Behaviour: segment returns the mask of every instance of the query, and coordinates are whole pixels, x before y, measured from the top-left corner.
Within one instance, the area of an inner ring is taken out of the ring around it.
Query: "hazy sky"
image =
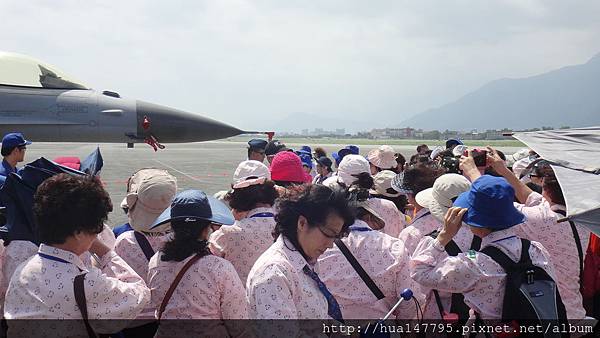
[[[259,129],[296,112],[305,112],[341,120],[365,121],[374,125],[393,125],[414,114],[452,101],[492,80],[505,77],[526,77],[568,65],[583,63],[600,51],[600,1],[483,0],[427,1],[270,0],[260,1],[226,0],[200,1],[42,1],[0,0],[0,49],[30,55],[60,68],[93,88],[114,90],[125,96],[205,114],[244,129]]]

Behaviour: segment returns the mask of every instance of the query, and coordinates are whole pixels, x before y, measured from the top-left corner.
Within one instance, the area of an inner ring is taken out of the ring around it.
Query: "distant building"
[[[415,137],[415,129],[407,127],[408,128],[395,128],[373,129],[371,132],[371,137],[378,139],[406,139]]]

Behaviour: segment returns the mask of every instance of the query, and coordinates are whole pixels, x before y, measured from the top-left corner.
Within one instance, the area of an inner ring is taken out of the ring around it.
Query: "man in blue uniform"
[[[2,140],[1,154],[4,158],[0,167],[0,186],[3,185],[6,179],[11,172],[17,173],[17,163],[24,161],[25,154],[27,145],[31,144],[31,142],[24,139],[23,134],[14,132],[16,133],[10,133],[5,135]]]
[[[268,142],[266,140],[258,139],[253,139],[248,142],[248,160],[255,160],[261,162],[263,162],[266,156],[265,153],[265,149],[267,145]]]

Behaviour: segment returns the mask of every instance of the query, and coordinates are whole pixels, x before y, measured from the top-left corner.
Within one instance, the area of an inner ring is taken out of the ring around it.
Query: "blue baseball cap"
[[[346,148],[350,150],[350,153],[355,155],[359,155],[359,147],[355,145],[348,145]]]
[[[312,158],[312,153],[302,149],[295,151],[296,154],[301,157],[302,156],[311,156]]]
[[[336,165],[339,165],[345,156],[350,154],[359,155],[359,149],[357,146],[353,145],[349,145],[336,152],[332,153],[332,157],[336,160]]]
[[[297,152],[297,154],[300,158],[303,165],[308,167],[308,168],[312,169],[313,165],[312,160],[312,156],[309,154],[304,153],[306,152]]]
[[[152,229],[173,220],[182,220],[186,222],[194,222],[200,220],[207,220],[217,224],[228,225],[232,225],[235,221],[231,212],[225,204],[199,190],[185,190],[175,196],[170,207],[165,210],[153,223],[149,228]]]
[[[260,139],[253,139],[249,141],[248,142],[249,148],[252,149],[262,150],[264,151],[266,147],[268,142],[266,140]]]
[[[14,147],[25,146],[31,144],[32,142],[24,139],[24,137],[22,133],[14,132],[13,133],[9,133],[4,136],[2,140],[2,148],[5,149],[16,148]]]
[[[470,226],[495,230],[502,230],[524,222],[525,218],[524,214],[515,208],[514,203],[515,192],[511,185],[504,178],[487,175],[483,175],[472,183],[470,190],[459,195],[453,204],[456,207],[467,208],[468,210],[463,217],[463,221]]]

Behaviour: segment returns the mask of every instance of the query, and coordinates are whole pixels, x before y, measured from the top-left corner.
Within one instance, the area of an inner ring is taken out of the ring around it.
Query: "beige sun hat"
[[[444,217],[449,208],[452,207],[454,200],[463,192],[469,191],[471,184],[468,179],[461,175],[452,173],[445,174],[436,179],[432,188],[426,189],[418,193],[415,197],[418,204],[429,209],[429,210],[434,217],[443,224]]]
[[[382,210],[382,204],[377,202],[378,198],[370,198],[365,200],[358,203],[358,206],[364,209],[369,213],[380,220],[385,226],[386,223],[385,219],[382,215],[385,210]]]
[[[389,169],[397,167],[396,157],[394,149],[388,145],[383,145],[378,148],[371,150],[368,154],[367,158],[370,163],[379,168],[384,169]]]
[[[128,185],[128,194],[120,205],[128,208],[128,214],[129,222],[132,228],[137,231],[152,232],[165,232],[169,227],[169,223],[162,227],[149,230],[149,227],[162,212],[169,207],[177,191],[177,179],[165,170],[152,168],[138,170],[130,179]]]
[[[252,160],[247,160],[240,163],[237,168],[234,174],[233,179],[233,188],[236,189],[248,187],[252,185],[263,184],[266,180],[270,179],[270,172],[268,167],[262,163],[258,161]]]
[[[374,180],[374,185],[370,192],[372,194],[377,195],[381,195],[389,197],[396,197],[400,195],[400,193],[394,190],[392,186],[392,181],[396,175],[396,173],[390,170],[383,170],[375,175],[373,178]]]

